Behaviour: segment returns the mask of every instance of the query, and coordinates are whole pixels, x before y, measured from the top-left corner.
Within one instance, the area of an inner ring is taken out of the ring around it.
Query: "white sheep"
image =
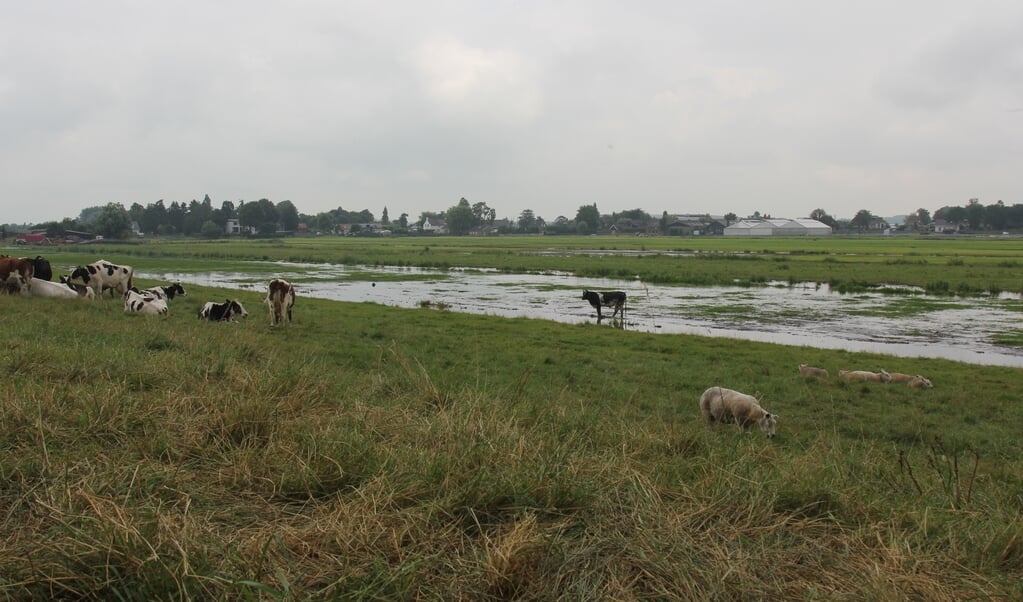
[[[720,387],[711,387],[702,394],[700,400],[700,409],[709,426],[715,422],[736,423],[746,433],[753,424],[757,424],[767,437],[771,438],[775,436],[778,416],[765,411],[755,397],[731,389]]]
[[[916,375],[908,381],[907,380],[907,385],[912,388],[932,388],[933,386],[932,382],[928,379],[920,375]]]
[[[890,374],[883,370],[877,373],[868,371],[853,371],[839,370],[838,374],[840,378],[851,380],[878,382],[888,383],[891,379]]]
[[[825,379],[829,378],[829,372],[825,369],[819,368],[805,364],[799,364],[799,372],[801,376],[808,377],[815,377]]]

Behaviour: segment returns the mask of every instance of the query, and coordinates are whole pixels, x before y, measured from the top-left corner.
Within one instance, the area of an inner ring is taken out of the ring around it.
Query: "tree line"
[[[580,206],[572,219],[562,215],[549,222],[530,209],[523,210],[516,220],[498,220],[495,210],[483,202],[471,202],[463,197],[445,211],[423,211],[416,221],[403,212],[397,220],[390,220],[387,208],[383,208],[380,223],[369,209],[354,211],[338,208],[314,214],[302,214],[289,199],[275,203],[265,198],[250,202],[223,201],[218,208],[207,194],[202,201],[173,202],[168,205],[162,200],[145,205],[134,203],[126,209],[120,202],[84,208],[78,217],[38,224],[33,229],[44,229],[49,236],[59,236],[68,232],[85,231],[111,238],[125,238],[132,235],[132,223],[136,224],[141,235],[175,235],[217,238],[225,234],[229,220],[237,220],[243,233],[264,236],[294,232],[304,222],[311,231],[338,233],[344,228],[348,233],[373,232],[385,228],[396,234],[406,233],[429,220],[443,220],[449,233],[462,236],[483,229],[502,233],[588,234],[606,231],[612,226],[626,223],[668,234],[671,218],[666,210],[659,219],[638,208],[603,215],[594,203]],[[923,207],[907,217],[906,229],[924,229],[938,219],[957,230],[990,231],[1023,230],[1023,204],[1005,205],[1001,200],[985,206],[977,199],[970,199],[964,206],[942,206],[933,213]],[[849,220],[837,220],[822,209],[815,209],[807,217],[820,221],[839,231],[869,231],[878,218],[864,208]],[[733,212],[723,215],[726,226],[740,219]],[[770,218],[769,214],[753,213],[751,218]],[[12,231],[8,224],[3,231]],[[375,223],[379,228],[366,227]]]

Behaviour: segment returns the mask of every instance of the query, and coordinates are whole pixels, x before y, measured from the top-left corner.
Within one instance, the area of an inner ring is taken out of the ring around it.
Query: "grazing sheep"
[[[799,372],[801,376],[808,377],[815,377],[825,379],[829,378],[829,372],[825,369],[815,367],[804,364],[799,364]]]
[[[868,371],[853,371],[839,370],[838,377],[850,380],[878,382],[888,383],[891,379],[890,374],[883,370],[877,373]]]
[[[914,388],[932,388],[933,386],[932,382],[928,379],[920,375],[916,375],[911,379],[907,382],[907,386]]]
[[[746,433],[753,424],[759,425],[760,429],[769,438],[773,438],[776,432],[777,416],[764,410],[755,397],[731,389],[720,387],[711,387],[702,394],[699,403],[701,411],[709,426],[716,422],[730,423],[734,422]]]
[[[902,373],[894,373],[890,373],[890,383],[908,383],[913,380],[917,378],[923,378],[922,376]]]

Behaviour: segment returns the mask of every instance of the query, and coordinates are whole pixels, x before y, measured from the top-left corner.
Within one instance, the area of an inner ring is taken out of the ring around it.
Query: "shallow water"
[[[933,357],[978,364],[1023,367],[1023,350],[992,344],[991,339],[996,333],[1018,329],[1023,303],[1018,296],[995,299],[967,299],[879,293],[838,294],[816,284],[756,287],[689,287],[646,285],[637,281],[583,278],[562,274],[508,274],[487,270],[432,271],[415,268],[363,267],[317,264],[276,263],[278,276],[293,281],[300,295],[350,302],[370,302],[399,307],[419,307],[422,302],[443,303],[452,311],[511,317],[527,317],[569,323],[597,323],[595,311],[580,297],[583,290],[623,290],[630,296],[625,321],[603,320],[602,325],[654,333],[714,336],[802,346],[884,354],[900,357]],[[258,273],[137,274],[140,278],[264,291],[266,278]],[[917,302],[923,305],[908,314],[898,306]],[[899,370],[894,363],[885,369]],[[810,352],[806,362],[814,362]]]

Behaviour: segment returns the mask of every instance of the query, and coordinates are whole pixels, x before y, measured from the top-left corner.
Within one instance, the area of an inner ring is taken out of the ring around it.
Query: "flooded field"
[[[919,294],[862,293],[834,294],[826,286],[781,284],[755,288],[654,286],[635,281],[583,278],[562,274],[508,274],[484,270],[431,271],[414,268],[360,267],[338,265],[277,263],[276,275],[293,281],[302,296],[412,308],[428,303],[454,311],[509,317],[524,317],[570,323],[597,323],[595,311],[580,297],[584,289],[626,291],[629,299],[625,321],[604,320],[600,325],[644,332],[715,336],[812,347],[879,353],[902,357],[934,357],[979,364],[1023,367],[1023,350],[993,343],[996,334],[1018,332],[1023,303],[1018,295],[989,298],[932,297]],[[197,273],[137,274],[141,278],[263,291],[267,278],[251,273]]]

